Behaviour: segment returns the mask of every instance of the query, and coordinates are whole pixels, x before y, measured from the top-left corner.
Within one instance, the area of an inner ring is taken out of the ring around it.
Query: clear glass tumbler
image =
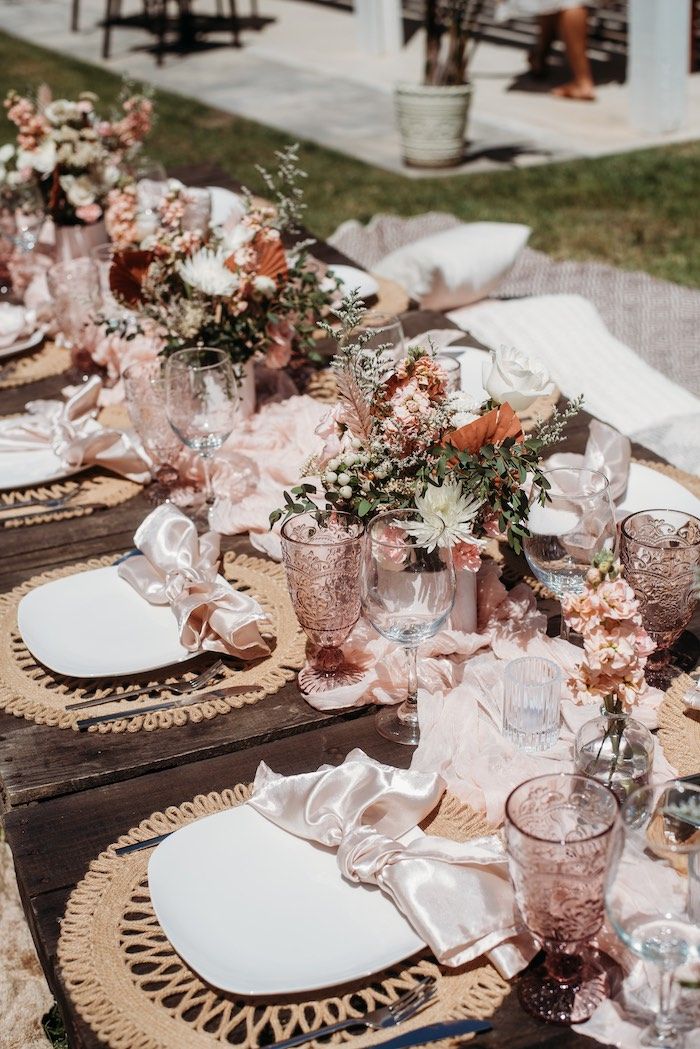
[[[547,750],[557,742],[560,729],[560,702],[562,675],[560,668],[550,660],[538,657],[524,657],[510,662],[504,669],[503,736],[521,750],[531,752]]]

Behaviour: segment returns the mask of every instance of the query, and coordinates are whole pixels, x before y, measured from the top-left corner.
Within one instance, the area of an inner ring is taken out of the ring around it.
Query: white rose
[[[22,150],[18,151],[17,160],[17,168],[23,168],[28,167],[44,175],[52,172],[56,165],[56,144],[51,138],[47,137],[36,150],[30,151]]]
[[[541,362],[517,349],[502,347],[483,363],[483,385],[490,398],[499,404],[508,403],[514,411],[524,410],[538,398],[549,391],[550,377]]]
[[[59,126],[69,121],[82,119],[82,113],[77,103],[64,99],[57,99],[45,106],[44,115],[49,122],[55,126]]]
[[[97,195],[96,188],[93,182],[86,174],[78,177],[67,175],[60,178],[60,184],[65,193],[70,204],[76,208],[94,203]]]
[[[255,237],[256,233],[250,226],[239,223],[232,229],[224,231],[222,238],[223,247],[230,253],[234,253],[247,244]]]

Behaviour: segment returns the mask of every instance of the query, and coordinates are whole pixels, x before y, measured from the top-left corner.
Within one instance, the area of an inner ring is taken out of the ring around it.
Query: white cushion
[[[458,226],[413,242],[385,256],[373,269],[375,273],[401,284],[424,309],[446,310],[470,304],[488,296],[510,270],[528,239],[531,229],[527,225],[493,222],[475,222]]]

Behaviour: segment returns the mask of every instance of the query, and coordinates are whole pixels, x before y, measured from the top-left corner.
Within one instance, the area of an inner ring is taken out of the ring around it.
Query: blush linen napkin
[[[256,600],[236,591],[218,572],[220,553],[220,537],[211,531],[199,537],[194,523],[172,504],[163,504],[155,509],[141,524],[133,539],[141,555],[131,556],[120,564],[118,574],[146,600],[153,605],[169,605],[177,621],[181,645],[190,651],[214,651],[245,660],[253,660],[269,655],[270,649],[260,633],[259,624],[267,618]]]
[[[27,402],[25,413],[0,430],[0,452],[13,452],[19,455],[31,451],[48,448],[71,470],[96,465],[102,466],[135,482],[146,483],[150,478],[150,469],[144,452],[135,436],[125,431],[100,425],[96,418],[102,385],[99,377],[94,376],[85,383],[72,389],[66,401],[40,400]]]
[[[434,809],[446,788],[439,774],[398,769],[379,763],[360,750],[353,750],[339,767],[323,766],[314,772],[286,777],[272,771],[262,762],[258,769],[249,805],[274,824],[299,837],[336,849],[339,869],[347,880],[379,886],[400,910],[442,963],[457,968],[485,954],[507,979],[526,965],[537,949],[517,917],[503,842],[495,834],[460,843],[434,836],[421,836],[405,844],[400,839]]]

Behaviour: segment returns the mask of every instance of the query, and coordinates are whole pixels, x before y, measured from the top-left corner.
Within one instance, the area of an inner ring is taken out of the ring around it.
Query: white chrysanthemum
[[[183,280],[192,287],[212,296],[230,296],[237,288],[239,284],[238,278],[225,266],[227,255],[225,251],[202,248],[194,254],[187,260],[179,265],[178,271]]]
[[[50,174],[56,165],[56,157],[57,153],[56,144],[53,139],[47,136],[38,148],[32,151],[22,150],[18,150],[17,161],[17,168],[23,168],[28,167],[42,174]]]
[[[408,523],[402,525],[408,533],[412,535],[419,545],[424,546],[430,553],[435,547],[448,548],[458,543],[467,542],[482,547],[486,541],[475,538],[471,529],[472,524],[482,504],[477,500],[465,494],[459,482],[447,480],[440,486],[429,484],[424,495],[415,497],[415,504],[422,517],[422,522]]]

